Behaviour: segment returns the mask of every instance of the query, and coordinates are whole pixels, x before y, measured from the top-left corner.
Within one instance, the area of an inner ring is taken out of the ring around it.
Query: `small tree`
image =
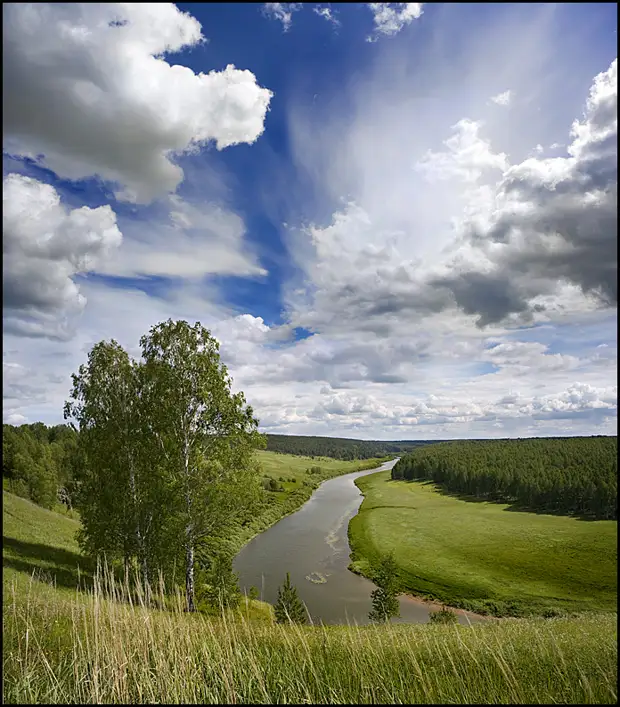
[[[307,613],[304,605],[298,596],[296,588],[291,585],[289,572],[287,573],[285,583],[278,591],[278,598],[274,608],[276,621],[278,623],[298,623],[303,624],[307,622]]]
[[[400,616],[398,599],[399,585],[397,573],[397,567],[392,554],[392,552],[381,559],[378,569],[375,574],[374,581],[377,587],[371,594],[372,608],[369,613],[369,617],[371,621],[379,623],[388,622],[392,617],[396,617]]]
[[[241,596],[238,584],[238,575],[233,571],[231,558],[225,555],[217,555],[212,560],[209,568],[205,575],[206,585],[204,593],[207,601],[213,608],[220,610],[228,608],[235,608],[239,605]]]

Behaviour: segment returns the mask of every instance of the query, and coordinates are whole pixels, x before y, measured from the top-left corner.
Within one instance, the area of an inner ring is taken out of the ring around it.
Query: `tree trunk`
[[[194,595],[194,550],[193,541],[190,537],[188,532],[188,536],[186,548],[186,590],[187,612],[195,612]]]

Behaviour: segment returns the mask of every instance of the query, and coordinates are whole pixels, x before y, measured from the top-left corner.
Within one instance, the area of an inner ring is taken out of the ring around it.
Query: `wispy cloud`
[[[511,102],[514,96],[512,91],[509,89],[496,95],[491,97],[491,101],[496,104],[502,106],[508,106]]]
[[[340,21],[336,18],[332,9],[330,6],[324,6],[319,5],[313,8],[313,10],[316,14],[335,26],[340,26]]]
[[[292,17],[293,13],[301,9],[302,9],[303,3],[264,3],[262,7],[262,12],[266,16],[281,22],[283,27],[283,31],[285,32],[289,30],[292,23]]]

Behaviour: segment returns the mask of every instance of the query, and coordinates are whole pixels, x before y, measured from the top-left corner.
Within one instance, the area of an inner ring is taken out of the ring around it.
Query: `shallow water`
[[[239,574],[241,590],[248,592],[251,586],[257,586],[261,599],[271,603],[276,603],[278,589],[289,571],[292,584],[297,587],[299,596],[305,603],[314,623],[322,622],[328,624],[353,623],[366,624],[371,606],[370,593],[376,587],[372,582],[348,570],[350,551],[347,534],[349,521],[357,512],[364,497],[353,482],[361,476],[392,468],[397,460],[392,460],[375,469],[352,473],[325,481],[299,510],[252,539],[239,553],[234,560],[234,569]],[[404,596],[400,598],[400,618],[394,622],[423,623],[429,620],[429,605]],[[478,617],[459,612],[459,622],[464,623],[477,621]]]

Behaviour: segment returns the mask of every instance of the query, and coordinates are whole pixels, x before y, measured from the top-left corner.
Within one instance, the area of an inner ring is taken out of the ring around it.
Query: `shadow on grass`
[[[526,504],[515,501],[511,502],[501,498],[481,497],[461,492],[451,491],[447,489],[439,483],[432,480],[424,480],[416,479],[412,480],[402,479],[397,480],[409,483],[419,483],[420,485],[427,486],[431,485],[441,495],[450,497],[472,503],[488,503],[500,505],[508,505],[503,510],[510,512],[527,513],[533,513],[537,515],[548,515],[566,517],[570,517],[582,521],[590,521],[603,520],[590,514],[585,514],[569,513],[556,509],[531,507]],[[395,480],[390,478],[385,481],[390,482]]]
[[[37,576],[41,575],[55,579],[56,585],[72,589],[81,588],[91,588],[93,583],[93,572],[92,561],[80,554],[42,544],[26,542],[3,536],[3,550],[9,551],[3,557],[3,566],[22,572]]]

